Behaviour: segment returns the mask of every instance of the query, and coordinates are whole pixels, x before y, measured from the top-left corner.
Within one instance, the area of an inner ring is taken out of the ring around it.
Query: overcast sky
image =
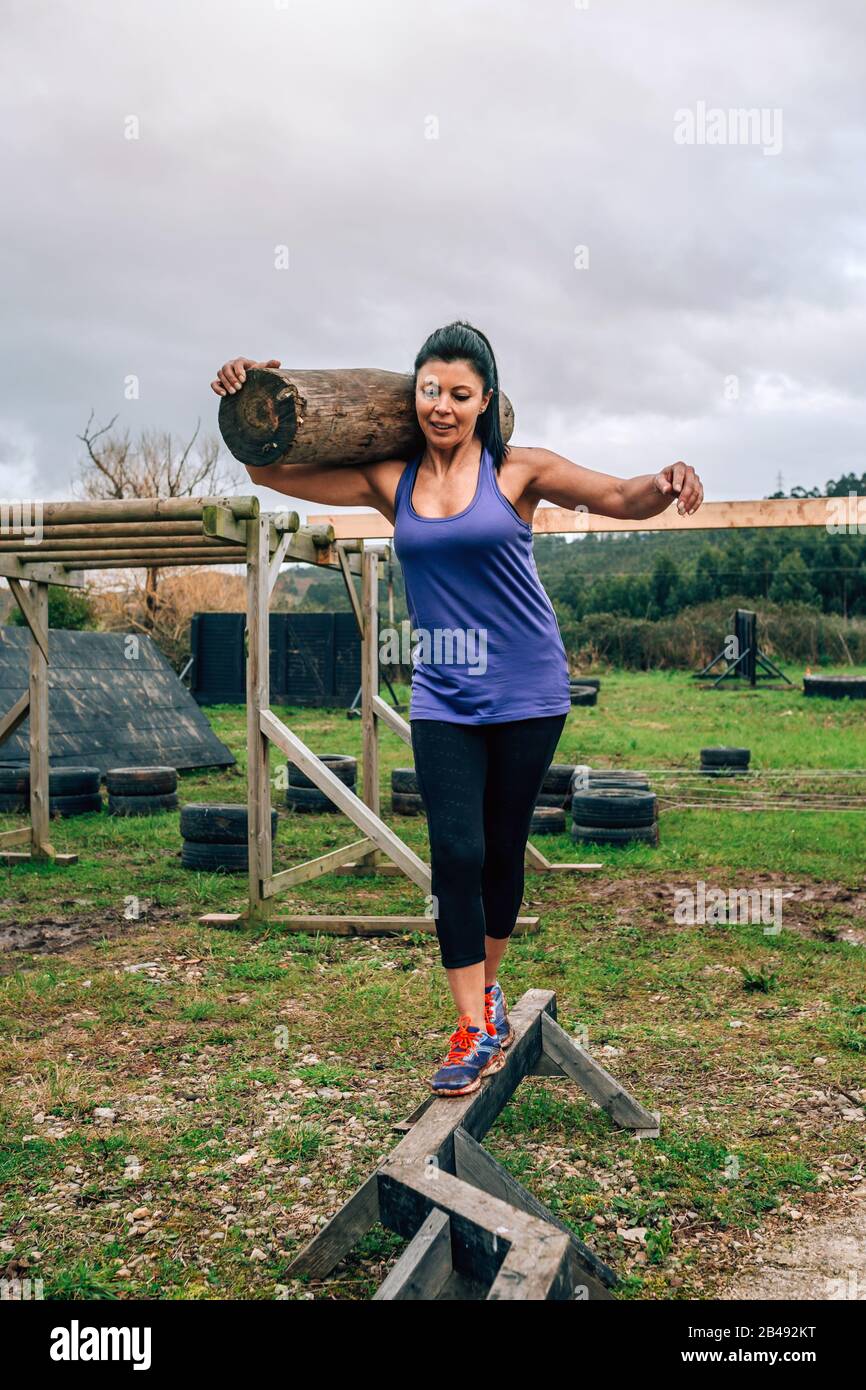
[[[683,458],[702,473],[708,498],[749,498],[785,488],[864,469],[866,357],[866,7],[863,0],[519,0],[65,0],[2,0],[0,67],[4,323],[0,409],[0,497],[69,497],[88,414],[126,426],[216,430],[217,402],[208,385],[222,361],[244,352],[300,368],[370,366],[407,371],[427,333],[458,316],[476,322],[491,338],[516,415],[515,444],[543,445],[587,466],[628,477]],[[762,111],[762,132],[727,125],[727,143],[710,143],[712,112]],[[275,246],[289,247],[289,269],[275,268]],[[139,400],[124,398],[127,377],[139,378]],[[268,507],[287,500],[261,488]],[[302,517],[323,506],[298,502]],[[237,491],[253,490],[243,469]]]

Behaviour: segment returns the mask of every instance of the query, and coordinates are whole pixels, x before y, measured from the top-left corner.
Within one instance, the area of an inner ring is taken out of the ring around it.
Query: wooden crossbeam
[[[683,531],[744,528],[826,527],[835,520],[842,521],[845,499],[811,498],[807,499],[766,499],[718,502],[705,502],[694,516],[682,517],[673,505],[658,516],[636,520],[623,520],[543,504],[537,508],[533,520],[533,532],[540,534],[589,534],[638,531]],[[309,523],[334,525],[336,539],[355,538],[392,538],[393,526],[379,512],[362,513],[319,513],[308,516]]]

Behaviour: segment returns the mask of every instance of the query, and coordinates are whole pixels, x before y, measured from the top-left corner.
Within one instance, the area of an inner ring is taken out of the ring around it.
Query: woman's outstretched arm
[[[675,499],[680,515],[693,515],[703,502],[703,489],[699,478],[692,467],[680,461],[665,467],[660,472],[623,479],[583,467],[547,449],[539,448],[526,450],[531,459],[530,476],[524,492],[535,502],[545,500],[570,509],[581,507],[592,513],[619,519],[643,519],[657,515],[667,509]]]

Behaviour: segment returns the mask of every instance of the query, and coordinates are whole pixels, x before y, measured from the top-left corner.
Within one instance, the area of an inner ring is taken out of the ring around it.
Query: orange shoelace
[[[462,1015],[459,1020],[458,1027],[451,1036],[449,1052],[444,1065],[460,1063],[472,1047],[477,1036],[469,1033],[468,1029],[471,1024],[471,1015]]]

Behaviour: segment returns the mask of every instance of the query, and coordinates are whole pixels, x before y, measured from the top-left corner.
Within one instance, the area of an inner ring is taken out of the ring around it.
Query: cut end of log
[[[254,368],[248,371],[242,389],[234,395],[223,397],[220,402],[218,424],[225,444],[234,457],[247,466],[264,466],[277,462],[289,449],[294,439],[303,407],[294,388],[278,370]]]

